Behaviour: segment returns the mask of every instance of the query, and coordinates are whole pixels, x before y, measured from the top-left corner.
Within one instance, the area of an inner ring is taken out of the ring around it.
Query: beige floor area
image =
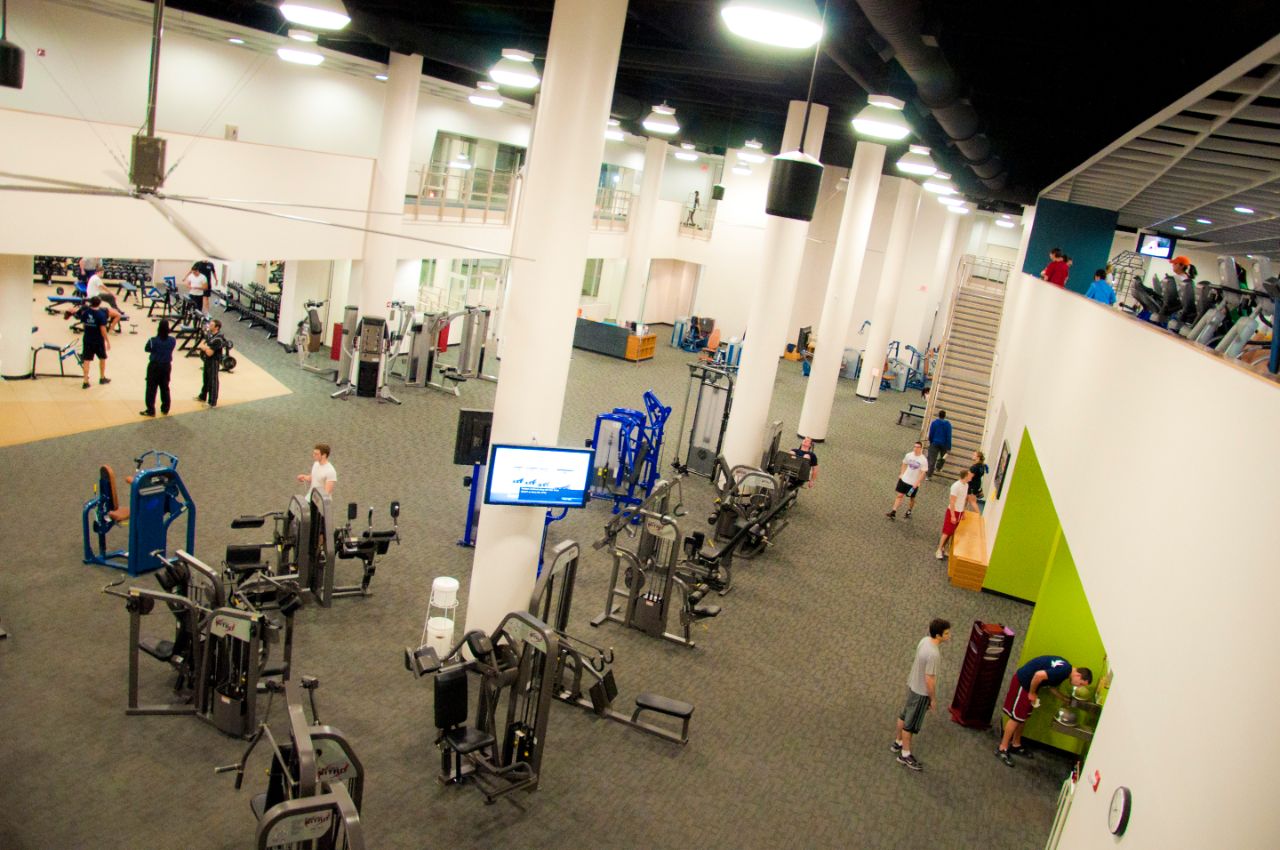
[[[40,377],[34,380],[0,380],[0,446],[13,445],[140,421],[144,400],[147,353],[142,349],[146,339],[153,335],[157,320],[149,319],[145,310],[129,303],[124,307],[135,326],[125,323],[122,333],[112,334],[107,369],[111,384],[98,385],[98,364],[91,365],[91,387],[83,390],[79,367],[71,357],[65,361],[65,369],[76,378]],[[232,373],[222,373],[220,407],[234,405],[289,393],[288,389],[236,350],[237,365]],[[200,359],[184,357],[185,352],[176,352],[171,380],[172,404],[170,416],[208,410],[192,398],[201,390]],[[64,345],[80,337],[69,330],[70,322],[45,312],[48,296],[56,294],[53,286],[33,285],[32,325],[37,328],[31,345],[51,344]],[[57,352],[44,350],[38,357],[37,368],[42,372],[59,372]]]

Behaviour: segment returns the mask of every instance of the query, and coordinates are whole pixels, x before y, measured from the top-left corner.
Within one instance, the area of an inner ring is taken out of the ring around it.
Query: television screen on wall
[[[1175,238],[1156,234],[1140,234],[1137,248],[1137,252],[1141,255],[1165,259],[1172,258],[1176,242]]]
[[[593,450],[494,444],[491,449],[485,495],[485,504],[544,507],[583,507],[587,500],[592,471]]]

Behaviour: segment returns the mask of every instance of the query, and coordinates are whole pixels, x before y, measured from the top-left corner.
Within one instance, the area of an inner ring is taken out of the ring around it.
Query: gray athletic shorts
[[[922,727],[925,716],[929,708],[929,696],[918,694],[909,688],[906,701],[900,717],[904,724],[904,730],[912,734],[918,733]]]

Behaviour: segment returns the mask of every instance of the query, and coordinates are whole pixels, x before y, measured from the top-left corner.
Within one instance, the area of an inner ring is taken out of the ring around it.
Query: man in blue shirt
[[[1073,668],[1068,660],[1059,656],[1045,655],[1033,658],[1019,667],[1011,679],[1003,710],[1007,716],[1000,745],[996,752],[997,757],[1008,766],[1013,767],[1012,754],[1031,757],[1021,740],[1023,728],[1032,711],[1041,704],[1037,693],[1042,686],[1056,687],[1069,678],[1073,688],[1092,682],[1092,672],[1088,667]]]
[[[176,341],[171,335],[168,320],[160,320],[157,330],[157,334],[146,342],[144,349],[150,355],[147,369],[146,382],[145,408],[139,414],[150,417],[156,416],[155,403],[157,391],[160,395],[161,405],[160,412],[167,415],[170,411],[171,399],[169,382]]]
[[[946,454],[950,451],[952,442],[952,425],[946,418],[946,411],[939,410],[936,415],[936,419],[930,425],[928,436],[928,473],[926,477],[929,481],[945,462]]]
[[[1106,279],[1106,269],[1097,269],[1093,279],[1085,294],[1086,298],[1097,301],[1108,306],[1113,305],[1116,301],[1116,295],[1114,289]]]
[[[94,296],[83,302],[77,310],[65,312],[64,317],[68,319],[73,316],[81,322],[83,331],[82,338],[83,388],[88,389],[90,385],[90,363],[93,359],[98,358],[100,376],[98,384],[106,384],[111,382],[105,375],[107,355],[110,345],[107,330],[110,325],[120,319],[120,313],[112,308],[103,306],[100,297]]]

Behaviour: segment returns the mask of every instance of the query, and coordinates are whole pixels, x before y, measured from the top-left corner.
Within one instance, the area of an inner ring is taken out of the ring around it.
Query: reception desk
[[[656,345],[656,335],[652,334],[641,336],[635,335],[627,328],[621,326],[597,322],[579,317],[576,322],[573,347],[633,361],[640,361],[650,359],[654,356]]]

